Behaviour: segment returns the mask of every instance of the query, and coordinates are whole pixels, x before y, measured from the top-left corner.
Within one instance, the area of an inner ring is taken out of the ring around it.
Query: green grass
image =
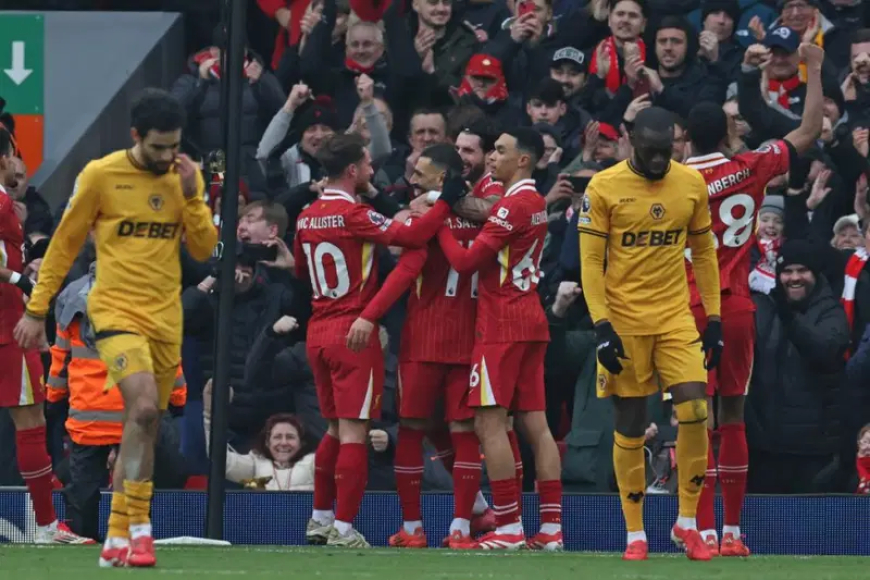
[[[114,569],[104,570],[97,567],[99,548],[73,546],[45,547],[10,545],[0,545],[0,577],[12,580],[93,580],[133,576],[142,577],[236,577],[255,580],[306,578],[321,580],[442,580],[465,579],[535,580],[854,580],[867,577],[868,559],[853,557],[754,557],[747,559],[718,559],[708,563],[690,562],[683,556],[653,556],[649,562],[624,562],[615,554],[569,553],[565,554],[453,552],[445,550],[391,550],[387,549],[342,551],[324,548],[256,547],[215,548],[211,547],[158,547],[158,567],[150,570]]]

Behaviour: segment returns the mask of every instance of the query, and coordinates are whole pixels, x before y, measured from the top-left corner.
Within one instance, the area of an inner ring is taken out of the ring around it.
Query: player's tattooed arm
[[[493,206],[499,201],[500,196],[492,196],[485,198],[481,198],[466,196],[457,203],[453,210],[458,216],[473,222],[482,223],[486,221],[490,214]]]

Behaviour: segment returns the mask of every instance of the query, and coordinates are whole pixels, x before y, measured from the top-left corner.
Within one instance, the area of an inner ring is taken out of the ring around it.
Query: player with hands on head
[[[515,426],[521,430],[534,451],[541,520],[540,532],[527,541],[532,549],[561,550],[563,545],[561,526],[561,460],[546,419],[543,374],[543,363],[549,337],[548,323],[536,291],[541,276],[540,261],[547,230],[547,216],[544,198],[536,190],[531,175],[545,150],[541,134],[529,128],[517,128],[503,133],[498,139],[492,156],[494,178],[504,183],[507,189],[504,196],[493,208],[488,220],[470,248],[462,248],[446,226],[438,232],[439,244],[452,267],[460,274],[479,272],[479,294],[468,404],[475,409],[475,429],[481,442],[492,489],[498,528],[478,541],[479,548],[489,550],[515,550],[527,545],[519,514],[520,496],[516,476],[516,465],[507,433],[509,412],[513,410]]]
[[[309,542],[356,548],[369,547],[368,542],[352,525],[361,503],[367,480],[367,462],[366,441],[368,420],[379,416],[384,372],[383,354],[376,332],[370,333],[366,344],[356,353],[348,347],[348,336],[352,325],[377,292],[378,245],[422,248],[441,226],[451,207],[464,195],[464,191],[446,190],[430,211],[410,226],[398,223],[360,203],[359,196],[368,192],[373,172],[370,154],[360,136],[353,134],[332,136],[322,144],[316,155],[327,177],[321,196],[298,216],[294,244],[294,258],[297,278],[311,281],[313,313],[307,327],[306,349],[317,389],[321,412],[330,425],[315,454],[316,471],[313,513],[305,534]]]
[[[698,522],[700,533],[714,555],[746,557],[751,553],[742,540],[740,524],[749,461],[744,422],[744,401],[753,367],[754,347],[756,338],[754,304],[750,296],[751,251],[756,245],[754,225],[768,182],[791,169],[791,178],[801,179],[797,172],[799,156],[811,148],[821,133],[824,112],[821,73],[824,51],[815,45],[803,44],[798,47],[808,72],[806,101],[800,126],[780,140],[774,141],[756,150],[734,155],[730,154],[727,116],[719,103],[699,103],[690,112],[687,124],[688,137],[693,154],[685,163],[700,172],[708,186],[714,238],[716,242],[720,276],[722,322],[709,320],[696,287],[693,267],[688,270],[692,310],[708,356],[707,405],[718,394],[718,429],[720,436],[718,467],[712,446],[708,446],[708,465],[698,511]],[[747,48],[743,70],[763,67],[770,57],[770,49],[757,44]],[[721,544],[715,527],[714,499],[717,476],[723,493],[724,522]],[[819,202],[825,191],[823,187],[814,189],[807,204]],[[712,428],[707,433],[712,442]]]
[[[706,466],[707,450],[704,352],[699,347],[698,333],[691,315],[683,254],[687,243],[695,257],[697,279],[709,319],[715,323],[719,315],[719,277],[710,221],[707,187],[698,172],[671,161],[675,127],[672,113],[654,106],[639,112],[630,134],[633,151],[631,158],[595,175],[588,186],[578,219],[580,238],[582,287],[595,327],[598,346],[598,397],[612,399],[615,410],[614,467],[628,534],[624,560],[646,560],[649,548],[643,524],[642,509],[646,486],[645,463],[646,397],[662,389],[672,395],[679,424],[676,453],[679,470],[679,516],[671,531],[672,541],[684,548],[691,560],[709,560],[712,556],[697,531],[695,516]]]
[[[112,384],[118,384],[124,399],[125,415],[120,457],[114,469],[123,471],[124,489],[113,489],[108,535],[99,562],[102,567],[122,566],[149,567],[156,563],[150,516],[154,447],[162,412],[167,409],[181,356],[182,310],[179,291],[181,283],[180,249],[182,236],[191,257],[202,262],[210,257],[217,241],[217,231],[203,197],[204,181],[197,164],[179,152],[185,115],[182,103],[161,89],[145,89],[133,103],[131,135],[135,146],[89,163],[78,176],[74,190],[44,258],[39,277],[25,313],[15,329],[15,338],[25,349],[44,342],[45,322],[51,299],[56,295],[90,231],[94,231],[99,279],[88,299],[88,315],[95,331],[97,352],[108,368]]]

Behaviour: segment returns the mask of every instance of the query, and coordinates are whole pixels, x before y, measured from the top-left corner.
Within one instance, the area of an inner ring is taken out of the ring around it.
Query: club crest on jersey
[[[665,209],[662,204],[658,203],[653,203],[650,209],[650,214],[652,218],[656,220],[660,220],[664,217],[665,213]]]
[[[148,202],[151,209],[155,211],[159,211],[163,208],[164,202],[162,195],[158,194],[152,194],[149,198]]]
[[[114,361],[115,370],[121,372],[125,371],[128,363],[126,355],[122,354],[123,355],[118,356]]]
[[[386,231],[389,227],[391,220],[383,215],[375,211],[368,211],[368,216],[370,220],[375,226],[379,227],[382,231]]]

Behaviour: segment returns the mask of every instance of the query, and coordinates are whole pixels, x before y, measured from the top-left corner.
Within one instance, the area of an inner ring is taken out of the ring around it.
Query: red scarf
[[[847,263],[845,271],[845,280],[844,287],[841,299],[841,303],[845,311],[849,325],[850,331],[854,328],[855,306],[855,294],[858,278],[868,259],[868,251],[864,248],[858,248],[850,257]]]
[[[215,57],[212,53],[210,47],[197,53],[192,57],[197,66],[201,65],[204,62]],[[213,77],[217,79],[221,79],[221,62],[219,57],[210,69]],[[247,79],[247,66],[251,63],[251,59],[246,55],[243,67],[245,76]]]
[[[768,92],[777,95],[778,103],[785,109],[790,109],[789,94],[803,84],[798,75],[784,81],[778,81],[770,79],[768,82]]]
[[[480,100],[489,105],[494,103],[507,101],[508,96],[508,90],[504,78],[497,78],[496,81],[486,94],[485,98]],[[457,98],[467,95],[476,95],[473,90],[467,76],[464,76],[462,81],[458,89],[455,94]]]
[[[782,238],[771,240],[763,240],[757,237],[756,244],[760,254],[759,260],[749,277],[749,284],[751,289],[757,292],[768,294],[772,291],[776,283],[776,263],[782,242]]]
[[[610,65],[605,82],[607,89],[614,94],[625,81],[625,77],[619,65],[619,58],[615,38],[611,36],[602,41],[609,55]],[[597,74],[597,48],[592,55],[591,62],[589,68],[590,74]],[[640,38],[637,42],[640,52],[641,61],[645,62],[646,55],[645,44]]]
[[[374,70],[375,66],[366,67],[348,57],[345,61],[345,65],[347,69],[355,73],[371,75]]]
[[[859,485],[857,491],[858,494],[870,494],[870,457],[857,457],[857,470],[859,478]]]

